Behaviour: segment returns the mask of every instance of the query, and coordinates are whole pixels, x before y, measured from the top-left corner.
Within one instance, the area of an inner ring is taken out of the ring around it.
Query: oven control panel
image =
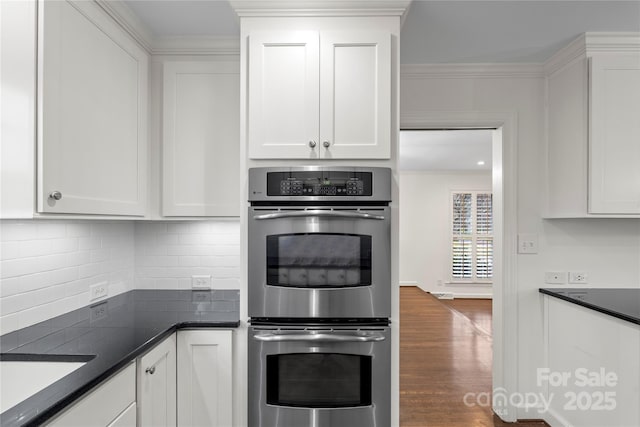
[[[272,172],[267,174],[267,196],[347,196],[349,197],[371,196],[372,192],[372,177],[370,172],[304,171],[298,171],[294,172]]]

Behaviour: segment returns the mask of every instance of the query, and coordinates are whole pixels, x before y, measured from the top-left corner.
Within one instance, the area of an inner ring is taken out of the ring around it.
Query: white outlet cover
[[[195,289],[211,289],[212,279],[210,275],[192,275],[192,288]]]
[[[545,283],[548,284],[566,284],[567,282],[567,272],[545,272]]]

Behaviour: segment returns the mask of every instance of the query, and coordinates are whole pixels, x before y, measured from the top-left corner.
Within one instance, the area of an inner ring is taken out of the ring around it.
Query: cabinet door
[[[125,415],[122,420],[124,412],[128,412],[131,406],[135,407],[136,389],[135,376],[136,366],[133,362],[89,392],[61,414],[45,425],[49,427],[99,427],[106,426],[121,419],[116,425],[125,426],[123,425],[136,426],[135,413]]]
[[[39,1],[38,67],[39,80],[38,125],[38,208],[39,212],[120,215],[144,215],[146,202],[147,92],[148,55],[94,2],[76,1]],[[55,192],[62,196],[59,201],[50,196]]]
[[[321,78],[320,91],[321,95],[320,126],[321,156],[327,158],[390,158],[391,120],[391,36],[388,32],[376,31],[367,32],[343,31],[343,32],[321,32]]]
[[[621,54],[609,55],[603,54],[593,56],[590,60],[590,121],[589,144],[589,212],[593,214],[640,214],[640,55],[625,55]]]
[[[223,427],[232,426],[232,331],[212,330],[186,330],[178,332],[178,426],[202,426]]]
[[[313,31],[252,33],[249,37],[248,80],[248,141],[250,158],[297,158],[312,159],[318,157],[319,113],[319,34]]]
[[[138,365],[138,426],[150,426],[155,427],[176,426],[176,336],[173,334],[140,358]]]
[[[163,122],[163,212],[163,216],[239,216],[240,203],[238,182],[240,158],[239,127],[239,64],[235,62],[171,62],[164,65]]]

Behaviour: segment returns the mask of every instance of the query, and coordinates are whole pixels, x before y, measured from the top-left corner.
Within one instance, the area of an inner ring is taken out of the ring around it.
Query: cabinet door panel
[[[140,358],[138,369],[138,425],[142,427],[147,426],[157,427],[176,426],[176,338],[175,333]]]
[[[127,215],[144,215],[146,199],[146,147],[147,55],[134,43],[93,2],[47,1],[40,3],[39,66],[40,97],[39,101],[39,210],[46,212]],[[54,191],[62,192],[62,199],[56,202],[48,196]]]
[[[239,216],[239,188],[235,184],[239,176],[240,151],[239,136],[239,63],[205,62],[171,62],[164,65],[163,153],[163,216]]]
[[[322,147],[322,156],[332,158],[390,158],[391,78],[390,34],[383,32],[346,32],[321,32],[321,104],[320,119],[322,144],[325,140],[330,143],[329,148]]]
[[[248,134],[250,158],[317,158],[318,144],[315,148],[309,147],[309,141],[317,141],[319,130],[318,123],[319,93],[318,74],[319,70],[318,43],[318,33],[306,31],[281,33],[261,33],[251,34],[249,38],[249,95]]]
[[[640,214],[640,145],[640,55],[615,55],[593,56],[590,61],[590,82],[591,86],[590,101],[589,166],[590,181],[589,194],[589,212],[595,214]]]
[[[136,365],[132,362],[126,367],[86,394],[69,408],[46,425],[50,427],[99,427],[107,425],[119,417],[119,415],[131,405],[135,405],[135,395],[136,391],[135,376]],[[135,412],[132,424],[135,425]]]
[[[202,426],[223,427],[232,426],[232,331],[197,330],[178,331],[178,426]]]

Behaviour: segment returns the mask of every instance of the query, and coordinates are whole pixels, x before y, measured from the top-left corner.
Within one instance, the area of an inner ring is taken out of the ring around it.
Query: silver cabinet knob
[[[54,191],[50,193],[49,198],[56,200],[61,200],[62,198],[62,193],[59,191]]]
[[[323,145],[325,148],[329,148],[331,144],[329,141],[325,140],[323,143]]]
[[[312,141],[314,140],[310,141],[309,142],[309,147],[311,148],[315,148],[317,144],[316,141]]]
[[[151,366],[153,367],[146,368],[145,373],[153,375],[154,374],[156,369],[155,366]]]

